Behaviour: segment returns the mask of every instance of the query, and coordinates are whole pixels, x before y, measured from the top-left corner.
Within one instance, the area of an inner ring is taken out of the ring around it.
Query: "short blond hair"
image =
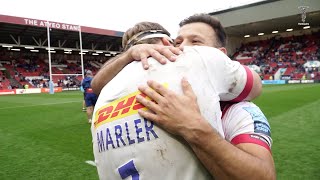
[[[151,22],[142,22],[138,23],[133,27],[127,30],[124,34],[122,38],[122,43],[123,51],[125,51],[132,46],[136,44],[135,41],[136,43],[139,39],[137,35],[140,33],[151,31],[158,31],[169,36],[170,36],[170,34],[164,27],[157,23]],[[139,42],[139,44],[143,43],[148,44],[154,44],[156,43],[161,39],[157,38],[149,38],[151,39],[146,39],[142,41]]]

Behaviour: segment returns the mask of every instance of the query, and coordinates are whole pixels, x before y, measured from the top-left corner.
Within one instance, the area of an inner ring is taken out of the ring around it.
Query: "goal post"
[[[51,52],[50,35],[50,22],[48,21],[46,22],[47,28],[47,36],[48,48],[48,52],[49,70],[49,94],[54,94],[54,84],[52,76],[77,76],[81,75],[83,77],[80,79],[84,79],[84,67],[83,58],[82,41],[81,26],[78,26],[79,35],[80,45],[80,49],[81,67],[81,74],[53,74],[52,71],[52,67]]]

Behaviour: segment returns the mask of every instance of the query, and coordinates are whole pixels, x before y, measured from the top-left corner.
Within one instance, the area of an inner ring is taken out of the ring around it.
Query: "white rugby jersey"
[[[259,145],[264,147],[271,152],[272,139],[271,138],[271,129],[267,119],[261,110],[254,103],[250,102],[240,102],[234,104],[230,103],[222,104],[222,125],[225,137],[225,139],[235,145],[242,143],[251,143]]]
[[[146,81],[151,79],[164,84],[168,88],[182,95],[181,84],[182,77],[186,77],[191,85],[196,95],[201,113],[218,132],[224,137],[221,121],[221,112],[219,102],[220,99],[227,101],[235,99],[240,100],[246,97],[251,90],[253,78],[251,72],[235,61],[231,61],[226,55],[216,48],[200,47],[185,47],[183,54],[179,56],[176,62],[169,62],[163,66],[153,59],[149,59],[150,68],[144,71],[140,62],[133,62],[128,65],[113,79],[102,89],[94,110],[92,127],[93,147],[95,159],[100,179],[115,180],[127,179],[142,180],[162,180],[166,179],[173,180],[182,180],[195,179],[199,180],[212,178],[183,139],[172,135],[163,130],[151,122],[139,116],[137,110],[143,108],[142,104],[137,103],[135,97],[139,93],[137,87],[146,83]]]

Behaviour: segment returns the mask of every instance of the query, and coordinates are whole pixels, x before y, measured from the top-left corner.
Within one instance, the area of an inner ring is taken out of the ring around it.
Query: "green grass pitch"
[[[0,180],[6,180],[17,179],[22,180],[33,179],[98,179],[96,168],[86,163],[87,160],[93,160],[90,126],[87,122],[86,114],[81,111],[83,98],[81,92],[64,92],[52,95],[46,94],[0,96]],[[320,179],[320,84],[299,84],[295,85],[274,85],[264,86],[263,94],[254,102],[259,106],[267,117],[271,126],[273,142],[272,151],[276,166],[278,179]]]

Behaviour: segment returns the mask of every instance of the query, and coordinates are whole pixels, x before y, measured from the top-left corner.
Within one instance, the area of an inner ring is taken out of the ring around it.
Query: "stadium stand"
[[[238,7],[217,11],[209,14],[218,18],[222,23],[225,28],[228,38],[227,46],[228,54],[231,58],[249,66],[258,72],[263,80],[319,80],[320,76],[319,72],[320,68],[320,5],[317,0],[312,0],[308,1],[308,6],[302,1],[280,0],[272,0],[268,1],[262,1]],[[254,14],[257,16],[247,16]],[[270,13],[271,11],[277,13]]]
[[[6,80],[1,80],[1,88],[5,89],[9,88],[23,88],[26,84],[31,88],[48,87],[48,82],[50,77],[49,72],[49,67],[47,29],[47,21],[36,19],[0,15],[0,78],[5,76]],[[64,87],[78,87],[82,79],[82,70],[81,63],[79,30],[80,26],[70,24],[55,22],[49,22],[50,32],[50,47],[51,56],[52,74],[58,74],[51,76],[55,86]],[[103,63],[112,57],[116,56],[121,50],[121,39],[123,32],[81,26],[82,48],[84,71],[91,70],[94,74],[98,70]]]
[[[266,80],[270,79],[270,76],[274,76],[277,72],[277,71],[281,71],[281,76],[291,77],[289,79],[301,79],[304,74],[311,74],[313,73],[318,74],[319,67],[307,68],[303,68],[303,65],[310,61],[320,61],[320,32],[318,31],[310,35],[295,36],[285,37],[273,37],[267,40],[251,42],[247,44],[243,44],[239,49],[238,48],[232,58],[246,65],[256,65],[261,67],[261,76]],[[318,79],[317,75],[316,75],[315,79]]]

